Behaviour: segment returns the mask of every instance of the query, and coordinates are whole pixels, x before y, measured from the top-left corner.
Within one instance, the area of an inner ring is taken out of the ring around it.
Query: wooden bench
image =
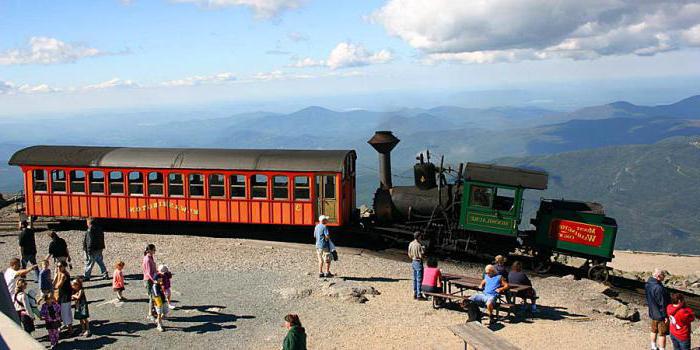
[[[457,300],[458,302],[462,302],[469,299],[469,296],[458,295],[454,294],[438,293],[426,292],[422,292],[422,294],[432,297],[433,307],[437,309],[441,306],[440,303],[440,298],[450,301]]]
[[[506,340],[492,332],[491,330],[477,322],[468,322],[468,323],[451,326],[447,328],[464,341],[464,350],[519,350],[521,349],[513,345]]]

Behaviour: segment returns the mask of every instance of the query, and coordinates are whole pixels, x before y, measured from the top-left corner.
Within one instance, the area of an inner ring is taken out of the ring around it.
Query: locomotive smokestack
[[[392,188],[391,163],[390,154],[393,148],[401,141],[393,135],[391,131],[376,131],[375,134],[368,142],[378,153],[379,161],[379,173],[380,187],[383,189],[388,189]]]

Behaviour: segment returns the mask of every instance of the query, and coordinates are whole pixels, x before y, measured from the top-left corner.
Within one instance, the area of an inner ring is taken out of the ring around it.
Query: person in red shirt
[[[689,350],[691,345],[691,323],[695,318],[692,310],[685,305],[683,294],[677,293],[671,294],[671,303],[667,307],[667,313],[669,321],[670,334],[674,349],[675,350]]]

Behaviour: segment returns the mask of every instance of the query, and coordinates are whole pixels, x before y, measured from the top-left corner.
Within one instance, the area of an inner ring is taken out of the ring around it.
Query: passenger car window
[[[218,174],[209,174],[209,196],[212,198],[225,198],[225,185],[224,181],[225,181],[224,175]]]
[[[129,191],[129,195],[136,196],[142,196],[144,193],[144,178],[142,172],[130,172],[128,175]]]
[[[287,176],[277,175],[279,176],[273,176],[273,199],[289,199],[289,194],[288,183],[289,181]]]
[[[162,196],[164,193],[164,179],[162,173],[158,172],[150,172],[148,175],[148,194],[155,196]]]
[[[168,177],[168,188],[169,196],[175,196],[179,197],[184,195],[184,188],[183,175],[179,173],[170,173]]]
[[[294,196],[295,200],[310,200],[310,181],[308,176],[294,176]]]
[[[71,187],[71,193],[86,193],[85,186],[86,185],[85,172],[81,170],[74,170],[70,172],[71,181],[70,179]]]
[[[243,175],[230,175],[230,192],[231,190],[230,197],[233,198],[246,198],[246,177]]]
[[[89,186],[91,194],[105,194],[104,187],[104,171],[91,171],[89,174]]]
[[[52,185],[52,192],[57,193],[65,193],[66,191],[66,175],[64,170],[53,170],[51,171],[52,179],[51,177]]]
[[[257,174],[252,176],[252,198],[257,199],[263,199],[267,198],[267,183],[268,179],[266,175],[261,175]]]
[[[110,194],[124,194],[124,177],[122,172],[118,171],[113,171],[109,173],[109,188]]]
[[[471,186],[470,204],[476,206],[491,208],[492,206],[492,202],[493,189],[489,187],[477,186]]]
[[[201,174],[189,174],[188,178],[189,184],[189,197],[200,197],[204,196],[204,176]]]
[[[41,170],[37,169],[32,171],[33,187],[33,191],[36,192],[46,192],[48,187],[47,186],[47,174],[46,170]]]

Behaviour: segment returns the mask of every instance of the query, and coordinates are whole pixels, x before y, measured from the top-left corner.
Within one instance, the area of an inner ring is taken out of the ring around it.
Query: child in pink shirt
[[[125,289],[123,270],[125,263],[122,261],[118,261],[115,265],[115,270],[113,274],[113,289],[117,294],[117,299],[121,301],[127,300],[122,294]]]

